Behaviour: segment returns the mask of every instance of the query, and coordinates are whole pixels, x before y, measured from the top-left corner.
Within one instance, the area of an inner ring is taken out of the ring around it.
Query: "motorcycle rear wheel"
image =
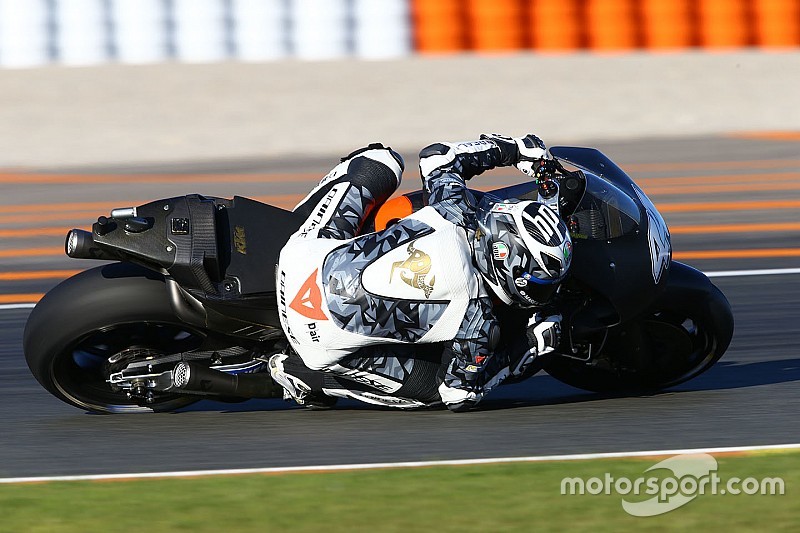
[[[126,350],[134,350],[139,358],[146,359],[196,348],[205,336],[204,332],[183,323],[174,315],[162,276],[142,267],[125,263],[115,263],[91,269],[66,280],[46,294],[33,310],[26,325],[23,341],[24,353],[31,372],[43,387],[58,398],[74,406],[96,413],[122,413],[172,411],[198,401],[191,396],[170,394],[157,395],[150,401],[135,397],[129,398],[123,390],[115,390],[106,382],[108,371],[108,357]]]

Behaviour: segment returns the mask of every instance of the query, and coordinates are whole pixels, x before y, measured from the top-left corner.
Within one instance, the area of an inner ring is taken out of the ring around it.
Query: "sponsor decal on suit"
[[[304,283],[288,307],[307,318],[314,320],[328,320],[322,309],[322,301],[320,289],[316,281],[318,269],[315,269]]]
[[[279,310],[281,322],[291,342],[296,343],[298,342],[292,331],[289,325],[287,314],[285,272],[281,270],[278,277],[279,297]]]
[[[312,342],[319,343],[320,341],[320,336],[318,331],[316,322],[312,322],[306,324],[307,329]]]
[[[390,274],[390,283],[393,282],[395,271],[398,271],[400,279],[411,287],[422,290],[427,298],[429,298],[435,283],[435,276],[431,277],[429,282],[425,280],[431,269],[432,265],[430,256],[421,250],[415,248],[414,243],[417,241],[412,241],[407,248],[409,256],[406,260],[394,262]]]
[[[496,260],[503,260],[507,257],[509,253],[508,246],[504,243],[500,241],[495,241],[497,242],[493,242],[492,247],[493,258]]]

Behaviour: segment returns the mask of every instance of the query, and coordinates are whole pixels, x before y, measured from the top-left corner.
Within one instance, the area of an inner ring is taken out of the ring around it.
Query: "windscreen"
[[[626,194],[613,184],[588,171],[582,170],[586,180],[586,188],[573,213],[567,220],[571,235],[575,239],[583,239],[606,240],[615,238],[635,232],[638,228],[640,223],[640,212],[636,203]]]

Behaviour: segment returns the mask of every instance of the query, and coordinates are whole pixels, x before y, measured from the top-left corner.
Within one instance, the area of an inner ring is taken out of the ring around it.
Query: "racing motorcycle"
[[[242,197],[228,199],[193,195],[157,200],[137,207],[114,209],[109,216],[100,216],[91,231],[69,230],[65,245],[68,257],[101,260],[104,264],[70,277],[48,292],[32,311],[24,332],[24,354],[32,373],[46,390],[67,403],[92,412],[109,413],[174,410],[205,398],[228,401],[280,396],[280,389],[268,375],[267,359],[288,346],[279,321],[274,266],[282,246],[304,221],[295,213]],[[552,147],[556,169],[548,183],[558,185],[545,191],[541,183],[529,182],[474,195],[491,195],[498,199],[535,199],[550,203],[567,223],[573,242],[573,263],[554,300],[563,318],[561,344],[556,352],[536,359],[519,381],[544,370],[560,381],[590,391],[623,394],[651,392],[677,385],[706,371],[725,353],[733,333],[733,316],[727,299],[702,272],[671,259],[670,237],[666,224],[650,200],[625,172],[599,151],[590,148]],[[363,231],[381,230],[425,205],[424,194],[419,190],[386,202]],[[500,305],[495,309],[504,332],[517,331],[528,318],[522,311]],[[420,360],[431,355],[430,346],[419,348]]]

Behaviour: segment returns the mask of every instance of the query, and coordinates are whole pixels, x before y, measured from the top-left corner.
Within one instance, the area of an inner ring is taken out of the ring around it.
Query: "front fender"
[[[692,267],[676,261],[672,261],[669,270],[669,275],[665,289],[654,302],[653,309],[661,307],[673,308],[690,307],[698,310],[713,326],[717,334],[718,347],[721,352],[725,351],[730,343],[734,330],[734,319],[730,304],[725,296],[711,281],[704,273]]]

